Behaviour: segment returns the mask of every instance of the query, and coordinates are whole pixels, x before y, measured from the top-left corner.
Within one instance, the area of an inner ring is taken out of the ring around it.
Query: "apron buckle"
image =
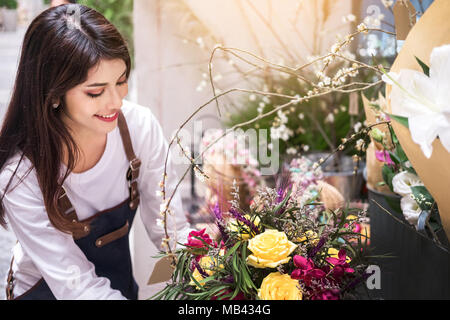
[[[141,164],[141,160],[137,158],[136,158],[130,161],[130,167],[132,171],[136,171],[140,168]]]

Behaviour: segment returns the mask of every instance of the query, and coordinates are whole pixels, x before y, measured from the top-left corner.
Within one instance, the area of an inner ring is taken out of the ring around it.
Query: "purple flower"
[[[259,228],[252,223],[252,222],[247,219],[241,214],[236,210],[233,208],[232,207],[229,211],[234,218],[239,221],[243,223],[249,227],[250,229],[251,227],[252,232],[259,233]]]
[[[321,237],[317,245],[313,248],[312,248],[308,254],[308,257],[311,258],[315,257],[316,255],[320,250],[326,242],[327,238],[327,236],[322,236],[324,237]]]
[[[205,278],[209,277],[208,273],[206,273],[200,265],[198,261],[196,260],[198,259],[193,259],[192,262],[193,268],[192,268],[193,270],[197,269],[203,278]]]
[[[229,237],[222,222],[220,221],[216,221],[216,224],[220,233],[222,237],[222,242],[226,243],[223,245],[227,244],[227,248],[228,247],[233,244],[228,243]]]
[[[220,209],[219,203],[217,202],[214,206],[214,208],[212,208],[212,212],[213,212],[216,219],[216,220],[221,221],[223,221],[223,218],[222,213]]]

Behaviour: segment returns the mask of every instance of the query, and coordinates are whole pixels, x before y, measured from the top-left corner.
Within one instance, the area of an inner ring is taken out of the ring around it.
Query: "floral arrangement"
[[[387,185],[391,191],[401,197],[399,207],[390,201],[392,207],[402,213],[405,220],[417,230],[426,234],[434,241],[439,244],[446,243],[443,237],[440,241],[440,235],[443,231],[443,229],[439,214],[438,208],[434,199],[423,183],[411,164],[401,146],[391,126],[389,126],[390,134],[386,134],[377,129],[372,129],[371,134],[372,138],[383,146],[383,150],[379,150],[375,151],[377,160],[384,163],[382,170],[383,181],[378,184],[383,185]]]
[[[368,277],[365,271],[367,267],[366,248],[367,238],[360,233],[361,223],[364,219],[364,211],[346,208],[334,210],[326,210],[322,202],[318,202],[321,190],[317,187],[321,177],[320,170],[303,157],[292,162],[289,178],[277,189],[261,187],[251,203],[249,211],[245,211],[240,208],[238,198],[232,199],[230,211],[222,212],[217,204],[211,209],[219,235],[216,240],[207,234],[205,229],[198,231],[192,231],[183,247],[174,252],[176,263],[171,282],[152,299],[230,300],[234,299],[263,300],[332,300],[350,298],[354,293],[356,287]]]
[[[428,219],[430,211],[435,208],[435,202],[432,197],[415,171],[398,141],[398,140],[391,126],[390,129],[390,134],[388,135],[377,129],[373,129],[371,133],[372,138],[377,142],[383,145],[383,150],[379,150],[375,151],[377,160],[384,163],[382,170],[383,181],[379,184],[387,185],[392,192],[402,197],[400,202],[401,210],[406,220],[418,229],[423,229],[424,222],[420,218],[421,214],[423,219]],[[392,140],[387,143],[386,139]],[[423,226],[419,228],[419,224]],[[436,220],[433,224],[437,223]]]
[[[386,73],[383,80],[392,86],[391,98],[392,114],[386,116],[400,123],[410,130],[412,140],[419,145],[426,158],[430,158],[432,154],[432,143],[438,137],[445,149],[450,152],[450,118],[447,111],[448,107],[445,101],[449,91],[448,81],[445,82],[446,66],[450,57],[450,44],[432,49],[429,66],[416,57],[417,61],[421,67],[423,72],[403,69],[398,73]],[[400,206],[405,219],[417,229],[422,231],[426,229],[437,242],[436,234],[442,230],[437,206],[435,201],[413,168],[390,125],[390,134],[388,135],[376,129],[371,132],[372,138],[383,146],[384,150],[378,151],[376,155],[378,160],[385,163],[382,170],[384,183],[389,187],[391,191],[401,196]]]

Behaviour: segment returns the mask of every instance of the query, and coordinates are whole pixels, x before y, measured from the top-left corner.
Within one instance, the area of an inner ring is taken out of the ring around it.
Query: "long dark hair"
[[[84,5],[70,4],[48,9],[34,19],[26,32],[11,100],[6,113],[0,134],[0,167],[2,171],[9,158],[19,153],[21,157],[15,172],[9,181],[0,201],[0,225],[6,228],[6,224],[3,199],[24,157],[28,158],[32,164],[26,175],[35,169],[49,219],[56,229],[69,233],[80,231],[85,226],[81,223],[72,223],[58,207],[58,199],[62,192],[62,185],[74,168],[81,152],[61,119],[61,113],[65,106],[65,94],[71,89],[87,80],[89,70],[99,64],[100,60],[122,59],[127,67],[127,79],[130,73],[131,61],[126,43],[116,28],[102,15]],[[68,162],[67,169],[61,181],[60,173],[64,145],[68,151]],[[59,109],[53,109],[53,104],[60,102]]]

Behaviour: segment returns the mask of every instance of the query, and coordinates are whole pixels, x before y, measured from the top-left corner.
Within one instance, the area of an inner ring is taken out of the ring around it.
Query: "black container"
[[[400,198],[369,190],[369,212],[371,228],[371,247],[373,255],[388,255],[393,257],[374,258],[372,264],[380,266],[381,276],[381,289],[368,290],[371,298],[386,299],[450,299],[450,254],[448,250],[448,239],[440,234],[442,246],[438,245],[426,236],[418,232],[404,219],[399,206]],[[395,216],[395,218],[382,209],[379,205]]]

